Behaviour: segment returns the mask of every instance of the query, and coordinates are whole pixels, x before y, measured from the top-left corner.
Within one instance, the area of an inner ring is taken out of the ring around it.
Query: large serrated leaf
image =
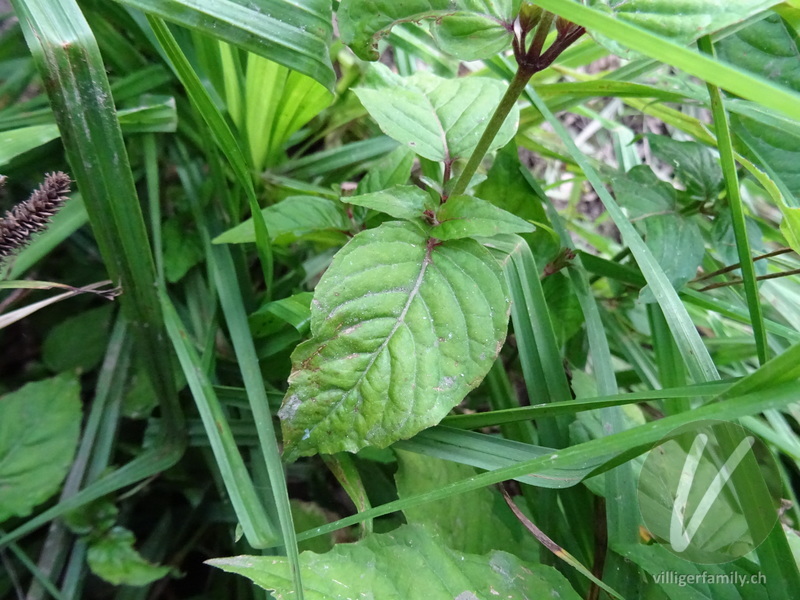
[[[361,87],[354,90],[364,106],[386,134],[411,148],[419,155],[434,161],[450,161],[470,155],[476,145],[506,89],[506,84],[497,80],[479,77],[445,79],[423,71],[409,77],[398,77],[382,65],[374,65],[376,82],[370,87]],[[491,151],[506,144],[515,134],[520,113],[515,105],[487,151]]]
[[[483,379],[500,350],[507,331],[509,302],[502,270],[486,249],[469,239],[439,243],[414,224],[393,222],[359,233],[338,253],[317,287],[312,305],[311,329],[313,337],[295,350],[290,385],[279,413],[282,423],[286,458],[293,459],[300,455],[356,451],[366,446],[384,447],[436,424]]]
[[[407,0],[400,2],[396,0],[342,0],[337,14],[341,39],[363,60],[378,60],[377,41],[391,30],[397,24],[429,18],[437,19],[432,27],[435,38],[443,50],[465,60],[472,60],[490,57],[510,45],[512,32],[511,24],[519,9],[520,0]]]
[[[372,535],[355,544],[340,544],[326,554],[302,553],[301,566],[306,600],[343,600],[357,598],[371,598],[383,600],[482,600],[496,597],[511,600],[558,598],[565,600],[579,600],[578,596],[563,576],[552,567],[524,562],[511,554],[496,551],[486,555],[466,554],[448,549],[420,527],[404,526],[388,534]],[[206,562],[225,571],[245,576],[261,587],[272,591],[277,600],[284,600],[295,597],[289,566],[283,557],[240,556],[210,560]]]
[[[0,398],[0,523],[13,516],[27,516],[36,505],[47,499],[57,491],[72,461],[79,435],[81,416],[78,380],[72,377],[61,376],[29,384]]]

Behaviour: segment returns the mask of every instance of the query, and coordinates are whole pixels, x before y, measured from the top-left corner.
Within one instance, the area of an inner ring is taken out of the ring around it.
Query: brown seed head
[[[0,221],[0,259],[10,256],[29,243],[34,235],[46,229],[52,216],[61,208],[68,198],[70,190],[70,177],[62,172],[54,172],[46,175],[44,182],[31,195],[27,200],[14,206]],[[6,178],[2,178],[1,184]]]

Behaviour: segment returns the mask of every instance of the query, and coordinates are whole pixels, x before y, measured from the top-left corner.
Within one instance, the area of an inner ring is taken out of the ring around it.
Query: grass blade
[[[122,286],[125,292],[120,301],[139,346],[139,354],[146,365],[167,424],[166,443],[179,443],[182,416],[177,400],[169,355],[165,355],[164,330],[155,285],[155,270],[142,215],[103,63],[93,35],[75,1],[70,0],[54,3],[44,0],[15,0],[13,4],[21,23],[25,36],[47,88],[74,177],[81,191],[89,219],[109,274]]]
[[[743,204],[740,191],[730,127],[723,99],[718,87],[709,82],[708,87],[717,139],[717,145],[729,200],[737,248],[747,302],[756,345],[759,363],[764,364],[767,360],[767,339],[752,253],[748,238]],[[711,57],[715,56],[713,44],[707,35],[698,41],[699,48]]]
[[[324,0],[297,0],[289,3],[284,0],[265,0],[255,3],[236,0],[118,0],[121,4],[205,33],[265,57],[314,78],[329,89],[333,88],[335,77],[328,54],[328,48],[332,34],[331,3]]]

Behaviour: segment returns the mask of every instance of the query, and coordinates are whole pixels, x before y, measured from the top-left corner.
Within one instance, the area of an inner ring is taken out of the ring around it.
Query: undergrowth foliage
[[[800,178],[800,7],[795,1],[537,0],[114,0],[0,0],[0,164],[6,214],[0,221],[0,374],[0,598],[213,598],[467,600],[495,598],[791,598],[800,585],[800,509],[797,502],[800,354]]]

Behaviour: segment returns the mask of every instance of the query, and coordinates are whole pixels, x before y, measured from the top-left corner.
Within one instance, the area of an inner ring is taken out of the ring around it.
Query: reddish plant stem
[[[576,26],[564,30],[542,55],[542,48],[553,21],[553,15],[544,15],[539,23],[531,47],[526,50],[522,41],[514,37],[513,46],[518,66],[516,73],[485,129],[477,145],[451,191],[452,196],[463,194],[501,127],[533,75],[543,70],[552,64],[555,59],[584,33],[584,28]],[[446,172],[450,165],[445,165]]]

